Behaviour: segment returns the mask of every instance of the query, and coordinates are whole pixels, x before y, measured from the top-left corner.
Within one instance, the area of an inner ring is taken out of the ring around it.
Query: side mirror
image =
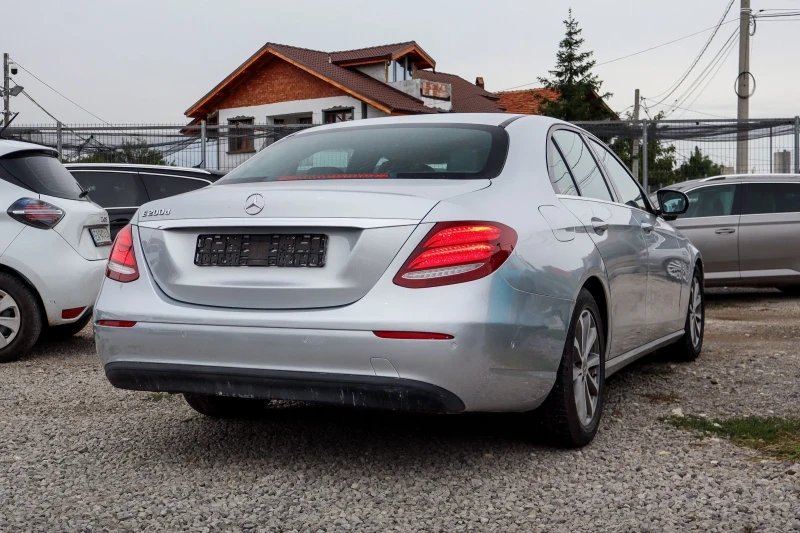
[[[677,219],[679,215],[686,213],[689,207],[689,200],[687,195],[681,191],[666,189],[662,189],[656,193],[659,206],[659,210],[658,214],[668,221]]]

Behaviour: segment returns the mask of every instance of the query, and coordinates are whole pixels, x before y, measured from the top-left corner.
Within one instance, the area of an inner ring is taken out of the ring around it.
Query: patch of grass
[[[671,416],[664,420],[677,428],[697,431],[707,434],[715,434],[729,439],[737,445],[749,447],[773,456],[779,459],[800,462],[800,417],[760,417],[754,416],[725,419],[710,419],[692,416],[679,417]]]
[[[661,404],[676,403],[682,399],[677,394],[673,393],[661,393],[658,392],[654,393],[647,393],[640,395],[648,399],[650,403],[657,403]]]
[[[175,395],[169,393],[159,392],[155,392],[148,395],[145,399],[145,401],[158,402],[165,400],[175,400]]]

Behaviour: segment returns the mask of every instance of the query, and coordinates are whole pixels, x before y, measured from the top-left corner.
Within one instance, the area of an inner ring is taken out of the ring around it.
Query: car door
[[[617,203],[590,149],[580,134],[571,129],[560,128],[553,131],[551,140],[554,156],[563,159],[581,196],[559,194],[561,201],[583,224],[596,246],[605,264],[610,293],[610,315],[611,337],[608,359],[614,358],[647,343],[646,315],[647,295],[647,249],[641,224],[631,208]]]
[[[148,196],[143,185],[136,172],[128,171],[104,170],[91,170],[79,169],[70,169],[72,174],[80,184],[88,193],[91,200],[107,210],[108,214],[112,240],[122,228],[128,224],[138,208],[149,200]]]
[[[619,202],[631,208],[633,215],[641,225],[647,249],[647,288],[646,309],[647,335],[648,343],[683,329],[685,318],[684,308],[681,304],[682,291],[688,282],[687,273],[690,267],[690,258],[687,250],[681,245],[675,229],[654,214],[653,210],[643,191],[627,169],[607,147],[594,138],[590,143],[616,191]]]
[[[702,186],[686,191],[690,203],[688,211],[670,224],[682,232],[701,253],[704,267],[704,276],[707,284],[736,283],[740,278],[739,250],[741,245],[739,233],[740,223],[739,209],[741,192],[739,184],[724,184],[716,183]]]
[[[744,184],[743,207],[739,227],[739,260],[742,283],[749,281],[761,283],[774,281],[777,285],[800,283],[800,183],[781,182]]]
[[[192,191],[207,186],[212,182],[199,178],[182,176],[153,172],[144,172],[140,171],[139,174],[144,185],[151,200],[157,200]]]

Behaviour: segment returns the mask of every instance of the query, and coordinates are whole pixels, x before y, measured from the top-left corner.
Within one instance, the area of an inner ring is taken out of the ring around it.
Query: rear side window
[[[579,135],[574,132],[566,130],[558,130],[552,135],[562,154],[582,196],[608,201],[613,201],[610,191],[593,157],[589,148],[583,141]]]
[[[720,216],[727,216],[733,214],[736,188],[736,185],[728,184],[730,185],[717,185],[704,187],[687,192],[690,204],[687,212],[679,216],[679,218],[700,218]]]
[[[549,173],[554,190],[558,194],[578,196],[578,193],[571,175],[564,160],[552,139],[548,142],[550,172]]]
[[[313,179],[490,179],[498,176],[502,170],[508,149],[508,135],[502,128],[494,126],[455,124],[404,124],[400,125],[362,126],[303,133],[277,142],[261,152],[217,182],[222,184]]]
[[[0,159],[0,163],[5,171],[27,188],[39,194],[67,199],[78,200],[82,191],[75,179],[65,167],[54,157],[38,153],[22,152]]]
[[[149,196],[151,200],[156,200],[192,191],[207,186],[207,182],[201,180],[185,178],[174,176],[153,175],[142,173],[140,175]]]
[[[800,211],[800,184],[790,183],[758,183],[746,185],[745,203],[744,214],[796,213]]]
[[[89,194],[89,198],[94,202],[105,208],[138,207],[149,200],[135,172],[99,172],[74,170],[73,174],[80,184]]]

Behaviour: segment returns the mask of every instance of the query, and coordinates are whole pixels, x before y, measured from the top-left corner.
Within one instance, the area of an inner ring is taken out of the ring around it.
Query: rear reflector
[[[23,198],[18,200],[8,208],[7,213],[10,217],[24,224],[40,229],[49,229],[54,227],[64,216],[64,211],[57,207],[49,203],[37,199],[27,198]]]
[[[87,307],[78,307],[80,308],[75,308],[62,310],[61,315],[62,319],[73,319],[79,317],[84,311]]]
[[[128,328],[132,327],[137,323],[134,321],[130,321],[108,320],[99,320],[95,325],[102,326],[113,327]]]
[[[357,174],[337,174],[315,175],[280,176],[275,180],[280,181],[311,180],[345,179],[382,179],[389,178],[389,174],[383,173],[361,173]]]
[[[437,223],[414,251],[394,278],[394,284],[409,288],[421,288],[448,285],[479,279],[489,275],[500,267],[510,255],[517,242],[517,233],[511,228],[500,223],[471,221]]]
[[[127,225],[117,234],[111,251],[106,273],[107,277],[113,280],[125,283],[138,279],[139,275],[132,239],[132,230],[130,225]]]
[[[378,338],[393,339],[404,339],[427,340],[449,340],[455,338],[451,335],[439,333],[419,332],[387,331],[375,331],[373,332]]]

